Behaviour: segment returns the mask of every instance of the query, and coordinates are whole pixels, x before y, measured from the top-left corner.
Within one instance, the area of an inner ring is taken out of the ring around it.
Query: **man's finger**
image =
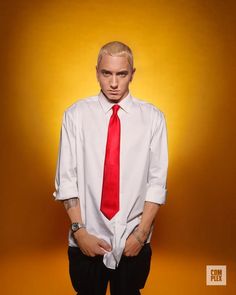
[[[111,251],[112,250],[111,245],[110,245],[104,240],[100,239],[98,243],[100,247],[101,247],[107,251]]]
[[[102,255],[103,256],[106,252],[104,249],[99,246],[97,246],[96,249],[95,248],[93,253],[95,257],[97,255]]]

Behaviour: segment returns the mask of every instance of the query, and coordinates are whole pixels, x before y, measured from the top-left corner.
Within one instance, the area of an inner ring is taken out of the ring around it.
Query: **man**
[[[139,290],[143,288],[149,273],[152,250],[150,244],[154,220],[160,206],[166,202],[166,183],[168,162],[166,125],[163,113],[153,105],[132,96],[129,91],[129,85],[133,78],[135,71],[132,52],[128,46],[120,42],[115,41],[104,45],[99,52],[96,70],[97,79],[100,85],[101,90],[98,95],[78,100],[64,112],[61,131],[60,144],[55,183],[56,189],[53,195],[55,199],[63,202],[71,222],[68,251],[70,276],[74,289],[81,295],[105,295],[108,282],[110,282],[110,290],[112,295],[133,295],[140,294]]]

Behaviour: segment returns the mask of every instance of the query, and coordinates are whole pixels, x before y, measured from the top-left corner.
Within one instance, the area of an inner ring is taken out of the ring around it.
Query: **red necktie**
[[[119,176],[120,168],[119,170],[120,164],[120,120],[117,113],[120,106],[116,104],[112,106],[113,112],[109,122],[107,139],[106,148],[106,152],[104,164],[103,181],[101,201],[100,211],[110,220],[119,210]]]

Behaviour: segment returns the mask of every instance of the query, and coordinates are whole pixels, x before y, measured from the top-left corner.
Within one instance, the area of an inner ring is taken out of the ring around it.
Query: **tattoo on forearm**
[[[78,203],[78,198],[72,198],[67,200],[66,200],[63,202],[66,210],[70,209],[72,207],[76,207]]]

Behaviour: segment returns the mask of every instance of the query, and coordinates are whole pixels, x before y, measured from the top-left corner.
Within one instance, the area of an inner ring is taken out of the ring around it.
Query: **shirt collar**
[[[99,95],[98,93],[98,98],[101,105],[105,113],[107,113],[112,107],[112,106],[116,104],[114,101],[114,103],[109,101],[100,89]],[[129,92],[126,97],[123,98],[118,104],[124,111],[129,112],[131,111],[132,101],[132,97],[130,93],[131,92]]]

